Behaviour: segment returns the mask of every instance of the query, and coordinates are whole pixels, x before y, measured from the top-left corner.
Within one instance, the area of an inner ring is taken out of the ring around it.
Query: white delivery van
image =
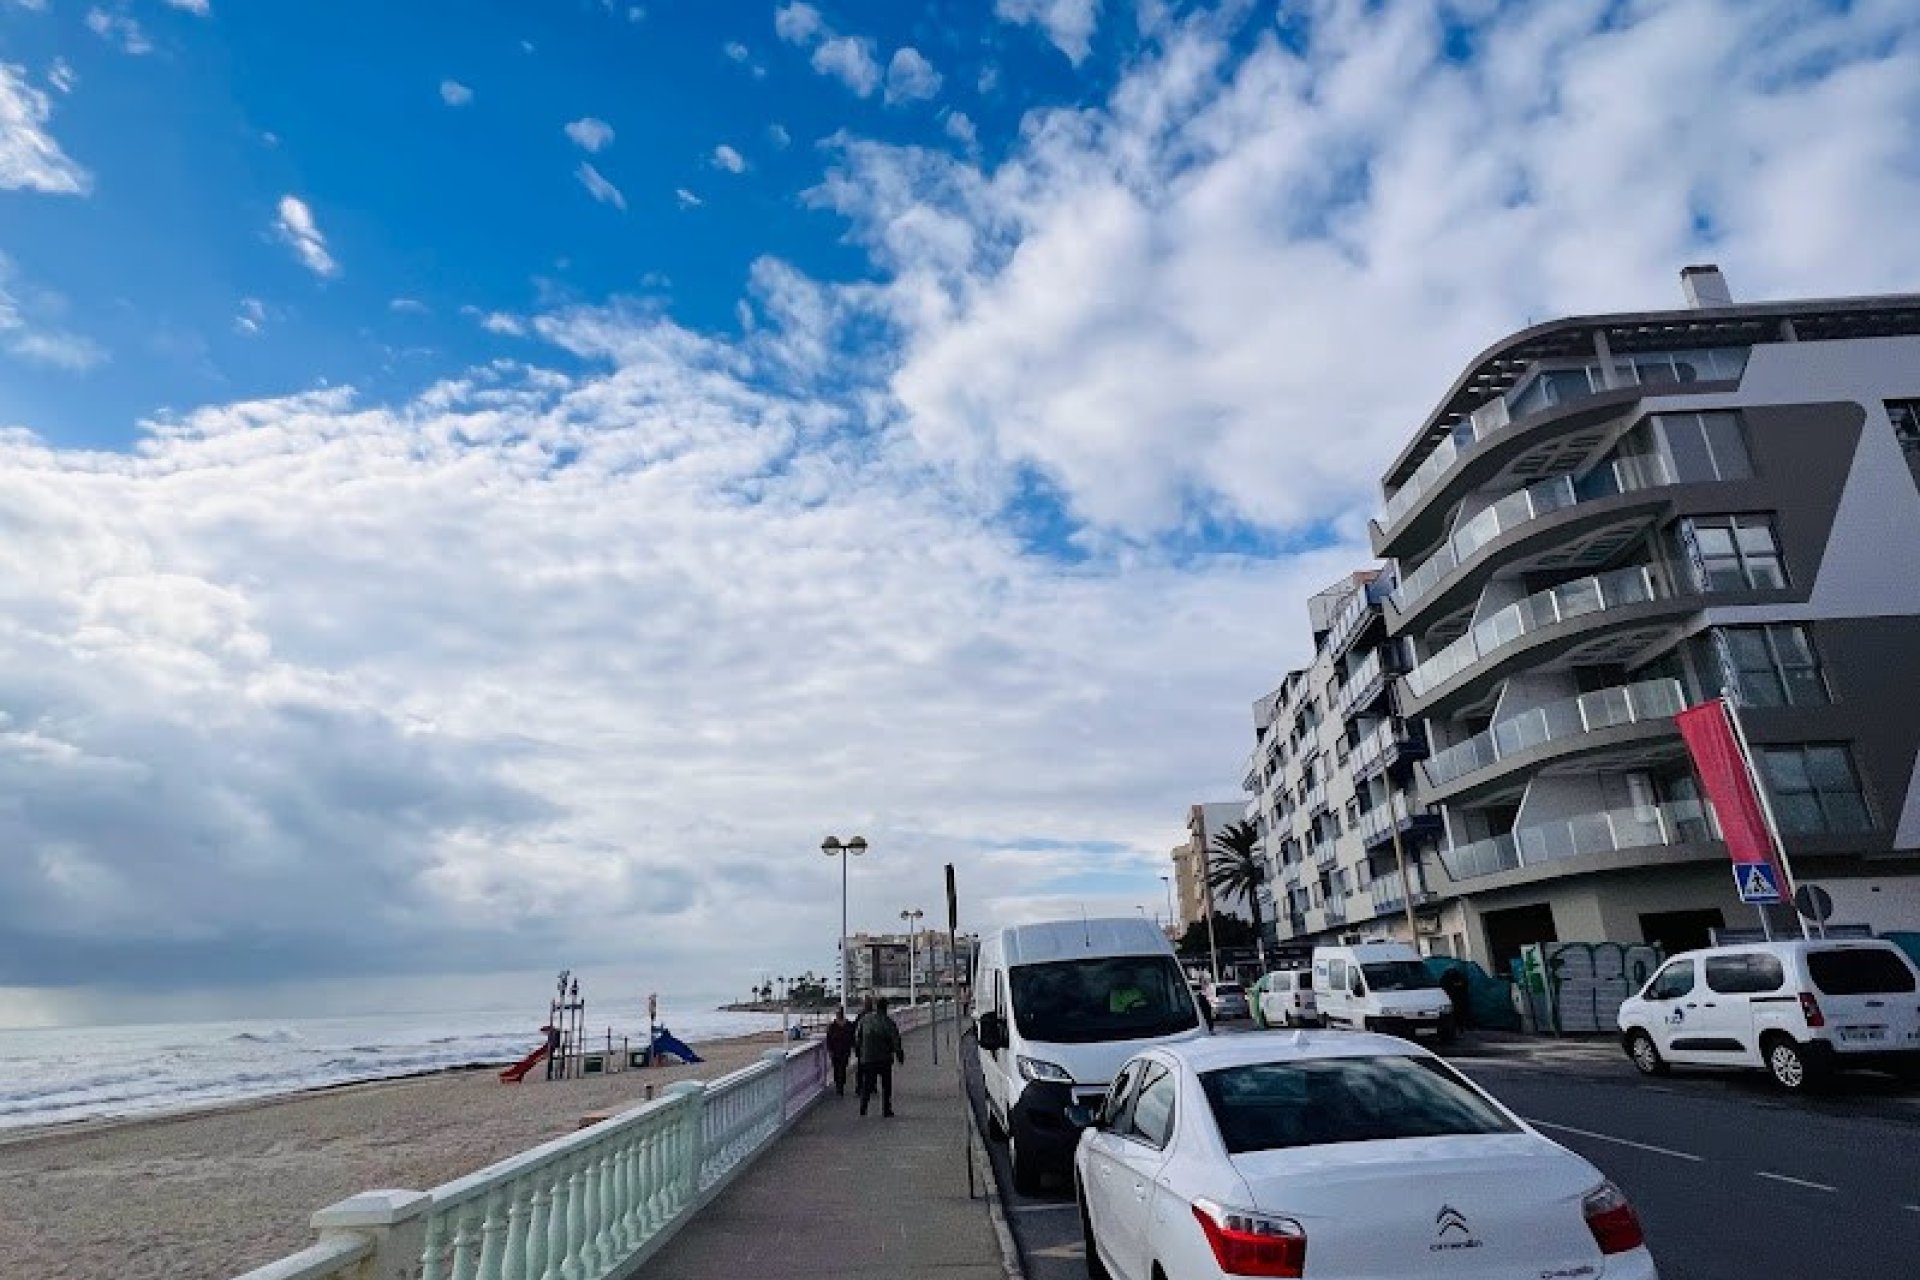
[[[1676,955],[1653,974],[1640,992],[1622,1003],[1618,1016],[1623,1046],[1643,1074],[1662,1074],[1673,1064],[1766,1069],[1780,1087],[1794,1092],[1808,1089],[1829,1071],[1851,1067],[1879,1068],[1920,1079],[1920,974],[1900,949],[1883,940],[1795,940],[1710,948]]]
[[[1015,1187],[1025,1195],[1037,1191],[1043,1174],[1067,1172],[1081,1132],[1063,1114],[1070,1104],[1099,1108],[1118,1069],[1143,1047],[1207,1035],[1197,1004],[1163,932],[1150,921],[1137,917],[1049,922],[1010,926],[982,934],[972,1006],[991,1137],[1008,1139]]]
[[[1318,1025],[1320,1020],[1310,969],[1272,971],[1259,984],[1258,1007],[1262,1024],[1271,1028]]]
[[[1443,1042],[1451,1041],[1455,1032],[1453,1003],[1412,946],[1397,942],[1377,942],[1314,948],[1311,982],[1318,1013],[1325,1025],[1408,1036],[1433,1035]]]

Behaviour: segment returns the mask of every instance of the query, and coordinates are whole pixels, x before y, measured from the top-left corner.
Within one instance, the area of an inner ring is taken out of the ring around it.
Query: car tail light
[[[1825,1025],[1825,1018],[1814,995],[1810,992],[1802,991],[1799,995],[1799,1000],[1802,1012],[1807,1025],[1811,1028],[1821,1027]]]
[[[1204,1198],[1193,1203],[1193,1212],[1204,1232],[1223,1273],[1234,1276],[1299,1278],[1303,1275],[1307,1240],[1303,1227],[1292,1219],[1225,1207]]]
[[[1612,1182],[1602,1184],[1587,1195],[1583,1202],[1583,1211],[1589,1229],[1604,1255],[1619,1254],[1642,1246],[1645,1241],[1644,1233],[1636,1213],[1625,1195]]]

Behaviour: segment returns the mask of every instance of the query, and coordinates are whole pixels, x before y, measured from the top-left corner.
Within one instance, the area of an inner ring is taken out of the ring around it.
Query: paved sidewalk
[[[968,1199],[964,1111],[948,1025],[937,1069],[929,1061],[930,1040],[925,1029],[905,1033],[908,1062],[894,1071],[896,1118],[883,1119],[877,1096],[867,1117],[860,1117],[850,1075],[847,1096],[827,1095],[713,1202],[699,1212],[638,1274],[663,1280],[748,1280],[755,1277],[864,1277],[1005,1280],[1000,1250],[988,1212],[989,1187]]]

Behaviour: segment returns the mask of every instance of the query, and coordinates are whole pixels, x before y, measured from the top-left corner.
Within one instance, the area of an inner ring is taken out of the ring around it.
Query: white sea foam
[[[313,1020],[0,1031],[0,1130],[113,1116],[147,1114],[475,1064],[505,1064],[519,1059],[542,1042],[540,1017],[517,1011],[424,1015],[373,1015]],[[697,1047],[704,1041],[779,1027],[778,1016],[724,1012],[689,1005],[667,1018],[674,1034]],[[647,1027],[644,1009],[590,1009],[589,1044],[644,1042]]]

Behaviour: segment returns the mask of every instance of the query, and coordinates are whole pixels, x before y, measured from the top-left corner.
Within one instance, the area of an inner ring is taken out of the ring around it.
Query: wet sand
[[[225,1279],[309,1245],[311,1213],[359,1191],[378,1188],[428,1189],[575,1129],[582,1114],[644,1102],[647,1086],[719,1077],[780,1046],[778,1032],[696,1045],[706,1063],[555,1082],[534,1078],[521,1085],[501,1085],[491,1067],[346,1086],[180,1114],[93,1122],[34,1132],[0,1133],[0,1275],[52,1280]]]

